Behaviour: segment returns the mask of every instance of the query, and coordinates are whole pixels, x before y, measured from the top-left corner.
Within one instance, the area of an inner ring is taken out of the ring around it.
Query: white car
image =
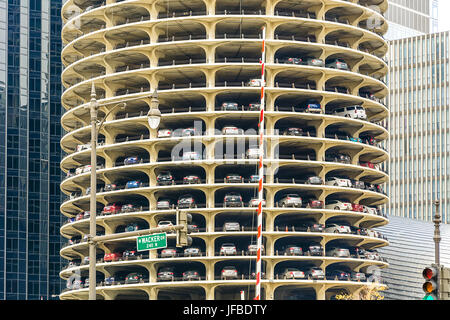
[[[195,152],[184,152],[182,156],[182,160],[199,160],[201,159],[199,153],[194,151]]]
[[[352,185],[351,180],[342,178],[335,177],[331,177],[326,180],[326,185],[341,187],[352,187]]]
[[[158,138],[160,138],[171,137],[172,135],[172,130],[170,129],[162,129],[158,130]]]
[[[331,200],[330,202],[329,200],[325,206],[326,209],[336,210],[340,210],[351,211],[352,209],[352,204],[348,202],[344,202],[337,200]]]
[[[345,117],[350,117],[348,118],[356,119],[367,120],[367,115],[365,110],[362,106],[357,105],[341,108],[334,110],[334,115]]]
[[[326,233],[338,233],[351,234],[351,230],[350,226],[341,225],[333,223],[331,224],[326,225],[325,230]]]
[[[237,269],[233,266],[226,266],[222,269],[221,274],[221,278],[224,279],[237,279],[238,277],[238,273]]]
[[[243,130],[238,128],[234,126],[227,126],[222,129],[222,135],[241,135],[243,134]]]
[[[249,159],[259,159],[260,151],[259,153],[259,148],[249,148],[246,153],[246,157]]]
[[[257,198],[252,198],[249,202],[249,207],[258,207],[259,203],[259,199]],[[265,207],[266,205],[266,203],[265,199],[262,199],[262,206]]]
[[[366,206],[364,206],[364,210],[363,212],[368,214],[377,215],[378,213],[377,208],[370,207]]]
[[[252,87],[262,87],[260,86],[265,85],[265,81],[264,81],[261,79],[251,79],[247,82],[247,86]]]
[[[77,152],[79,152],[90,148],[90,143],[85,144],[77,145],[77,149],[76,147]]]
[[[237,250],[235,245],[232,243],[223,243],[220,249],[220,255],[235,255],[237,254]]]
[[[161,227],[166,227],[173,226],[173,223],[170,221],[159,221],[158,224],[158,228]],[[171,233],[176,232],[174,231],[167,231]]]

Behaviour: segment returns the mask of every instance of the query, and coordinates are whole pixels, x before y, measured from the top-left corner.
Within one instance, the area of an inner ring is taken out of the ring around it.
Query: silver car
[[[342,178],[335,177],[331,177],[326,180],[326,185],[342,187],[352,187],[352,185],[351,180]]]
[[[157,209],[162,210],[166,209],[170,209],[170,200],[166,199],[162,199],[157,201]]]
[[[337,223],[326,224],[325,231],[327,233],[338,233],[343,234],[341,233],[347,234],[351,234],[352,232],[350,226],[335,224]]]
[[[238,279],[238,273],[237,269],[233,266],[226,266],[222,269],[221,274],[221,279]]]
[[[199,248],[195,247],[189,247],[191,248],[186,248],[184,251],[184,256],[189,256],[187,257],[196,256],[200,256],[201,254],[201,250]]]
[[[327,249],[326,252],[327,256],[343,258],[347,258],[351,257],[350,252],[348,249],[344,248],[329,248],[331,249]]]
[[[174,248],[166,248],[160,251],[162,252],[160,254],[161,258],[172,258],[176,257],[177,254],[177,250]]]
[[[282,278],[285,279],[306,279],[306,275],[305,272],[300,270],[296,268],[285,268],[282,274]]]
[[[237,250],[235,245],[232,243],[223,243],[220,249],[220,255],[235,255],[237,254]]]
[[[239,222],[225,222],[223,226],[223,230],[224,232],[229,231],[240,231],[240,226]]]
[[[279,206],[284,207],[297,207],[297,208],[302,206],[302,198],[297,194],[288,194],[285,196],[278,202]]]

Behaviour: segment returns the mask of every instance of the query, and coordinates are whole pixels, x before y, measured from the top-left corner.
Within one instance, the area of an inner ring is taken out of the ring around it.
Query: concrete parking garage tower
[[[244,291],[247,299],[254,298],[256,257],[252,246],[256,240],[256,209],[252,200],[257,197],[257,150],[260,91],[262,28],[265,27],[266,58],[264,188],[265,206],[263,212],[262,299],[333,299],[344,293],[356,299],[364,298],[368,288],[381,285],[377,276],[387,263],[375,250],[389,243],[375,228],[387,224],[388,220],[378,207],[389,200],[381,188],[388,178],[382,167],[389,154],[379,145],[389,137],[382,123],[389,113],[383,102],[388,90],[382,79],[388,70],[383,58],[388,48],[383,36],[388,27],[383,15],[387,8],[387,0],[306,0],[294,1],[250,0],[242,1],[220,0],[134,0],[116,1],[68,0],[63,7],[63,86],[62,103],[66,110],[61,122],[67,132],[60,144],[67,154],[60,166],[67,175],[60,188],[69,197],[61,204],[61,212],[69,219],[60,232],[69,241],[60,254],[70,262],[60,275],[69,282],[60,299],[88,299],[88,244],[85,239],[89,231],[90,145],[89,103],[93,83],[99,106],[99,119],[107,116],[99,134],[97,173],[97,234],[123,233],[123,238],[106,242],[97,247],[97,299],[240,299],[240,290]],[[175,222],[177,208],[192,213],[192,246],[176,249],[174,234],[168,234],[168,250],[135,251],[136,237],[127,236],[127,232]],[[152,94],[157,89],[161,122],[157,130],[151,129],[147,120]],[[125,101],[127,106],[110,112],[115,105]]]

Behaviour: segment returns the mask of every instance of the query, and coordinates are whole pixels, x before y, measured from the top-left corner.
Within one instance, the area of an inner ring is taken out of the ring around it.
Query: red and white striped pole
[[[259,169],[258,173],[259,177],[258,196],[257,223],[258,223],[257,232],[257,249],[256,272],[256,281],[255,296],[254,300],[261,300],[261,279],[262,263],[261,259],[262,239],[262,224],[263,218],[262,214],[264,190],[263,189],[264,169],[263,165],[264,151],[264,125],[265,87],[265,27],[262,28],[262,55],[261,64],[262,68],[261,77],[261,102],[259,124]]]

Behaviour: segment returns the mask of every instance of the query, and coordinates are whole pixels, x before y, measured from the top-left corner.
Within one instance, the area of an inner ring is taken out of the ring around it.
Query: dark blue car
[[[131,156],[133,157],[129,157],[124,160],[124,165],[128,165],[135,164],[139,163],[141,159],[137,156]]]
[[[126,189],[135,188],[139,188],[143,186],[142,182],[138,180],[133,180],[135,181],[128,181],[126,184]]]

